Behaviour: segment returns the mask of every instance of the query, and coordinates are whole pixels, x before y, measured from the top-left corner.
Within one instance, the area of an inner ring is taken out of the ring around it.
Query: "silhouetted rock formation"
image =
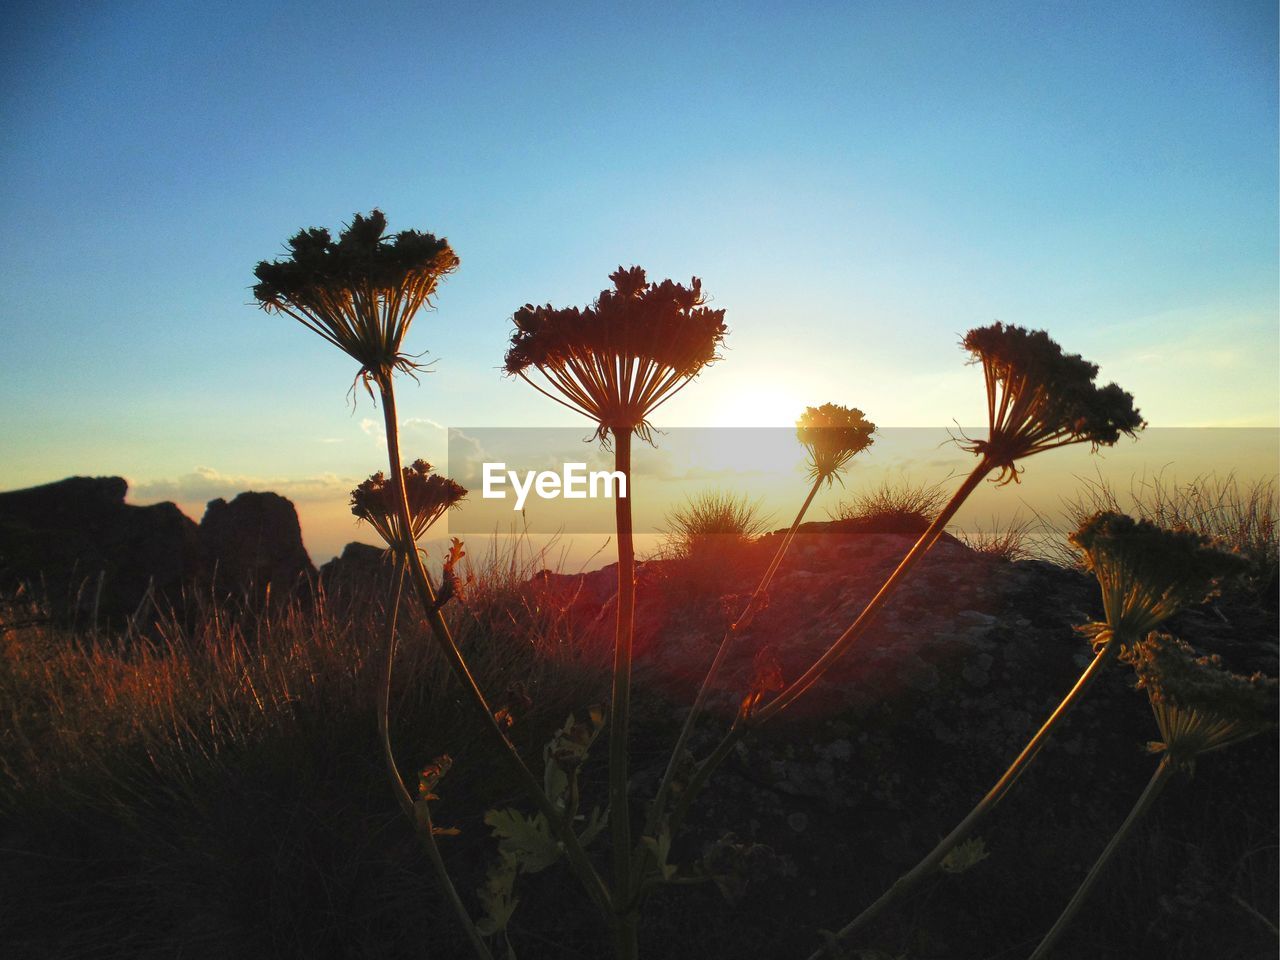
[[[389,558],[387,549],[354,541],[347,544],[340,555],[323,564],[319,572],[321,580],[327,585],[345,579],[361,579],[374,576],[383,569]]]
[[[180,604],[183,588],[193,584],[203,591],[215,581],[219,593],[235,593],[272,584],[273,594],[288,593],[316,572],[304,548],[296,512],[290,501],[273,493],[243,493],[229,503],[220,499],[211,502],[199,527],[172,502],[141,506],[126,504],[127,483],[122,477],[75,477],[28,489],[0,493],[0,591],[10,592],[23,582],[31,585],[33,593],[47,600],[55,614],[81,620],[96,615],[101,625],[118,624],[136,612],[148,597],[162,603]]]
[[[209,501],[199,529],[211,561],[216,564],[216,584],[219,589],[238,591],[264,588],[269,582],[276,590],[292,588],[304,578],[313,577],[316,572],[302,543],[300,526],[294,506],[288,499],[269,492],[246,492],[238,495],[230,502],[220,498]]]
[[[140,506],[125,504],[127,481],[118,477],[74,477],[59,482],[0,494],[0,588],[13,589],[21,581],[29,581],[61,612],[74,615],[97,613],[105,621],[129,615],[137,608],[152,584],[160,593],[175,594],[182,584],[199,576],[206,567],[206,552],[197,526],[172,503]]]

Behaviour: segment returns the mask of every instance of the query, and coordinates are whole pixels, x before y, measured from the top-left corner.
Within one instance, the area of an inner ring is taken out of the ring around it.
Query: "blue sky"
[[[962,3],[588,5],[202,4],[8,4],[1,23],[0,273],[5,278],[0,489],[85,473],[126,475],[140,500],[170,495],[196,511],[207,496],[272,485],[332,520],[343,512],[340,491],[382,464],[373,405],[348,403],[352,362],[297,325],[251,307],[252,267],[303,225],[339,225],[354,212],[381,206],[394,229],[414,227],[449,236],[463,262],[408,340],[439,363],[400,403],[427,447],[443,448],[429,424],[506,426],[571,424],[571,416],[498,372],[513,310],[524,302],[586,303],[621,262],[667,277],[701,276],[731,326],[726,358],[663,410],[670,425],[786,424],[808,403],[852,403],[886,426],[980,422],[982,391],[955,344],[963,330],[997,319],[1046,329],[1131,391],[1153,426],[1276,426],[1280,419],[1277,247],[1277,23],[1274,3]]]

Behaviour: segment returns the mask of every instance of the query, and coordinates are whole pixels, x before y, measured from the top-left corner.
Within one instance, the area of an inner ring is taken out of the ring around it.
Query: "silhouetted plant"
[[[983,367],[989,411],[989,432],[987,440],[966,440],[963,445],[980,458],[977,465],[857,619],[808,671],[790,685],[756,715],[759,723],[777,714],[815,683],[866,629],[905,575],[938,538],[965,500],[990,473],[997,472],[996,482],[1004,485],[1018,478],[1017,461],[1031,455],[1075,443],[1088,443],[1095,448],[1116,443],[1121,435],[1133,436],[1145,426],[1130,395],[1114,384],[1099,388],[1094,383],[1098,367],[1062,350],[1046,333],[997,324],[969,331],[962,344]]]
[[[388,238],[386,216],[376,208],[367,216],[356,214],[334,243],[327,228],[306,228],[288,240],[289,258],[258,263],[254,296],[265,310],[286,313],[345,352],[361,365],[359,378],[389,383],[394,370],[411,372],[420,367],[401,349],[404,337],[418,310],[429,305],[440,280],[458,268],[460,261],[445,239],[416,231],[403,231]]]
[[[1121,435],[1133,436],[1145,426],[1129,395],[1114,384],[1099,389],[1094,382],[1098,368],[1075,355],[1067,355],[1046,333],[998,324],[969,331],[961,345],[983,366],[989,413],[989,434],[986,440],[963,439],[963,445],[979,458],[976,466],[852,624],[802,675],[788,684],[769,701],[738,721],[707,758],[698,764],[675,817],[677,825],[710,774],[748,731],[769,721],[812,687],[869,627],[910,570],[933,545],[965,500],[994,471],[998,485],[1017,479],[1017,462],[1024,457],[1074,443],[1089,443],[1095,448],[1116,443]]]
[[[417,592],[430,629],[455,674],[526,791],[562,843],[569,860],[595,904],[608,911],[608,893],[581,846],[572,825],[558,812],[507,736],[470,671],[441,612],[442,603],[415,547],[402,533],[416,528],[402,472],[393,375],[398,371],[412,373],[419,367],[403,350],[403,339],[417,311],[429,305],[440,280],[456,269],[460,261],[444,239],[410,230],[387,237],[385,216],[376,209],[367,216],[356,214],[335,243],[327,230],[312,228],[301,231],[289,241],[289,258],[257,264],[254,295],[265,311],[286,313],[329,341],[361,364],[356,378],[372,393],[376,385],[383,409],[393,506],[400,516],[394,546]]]
[[[1154,633],[1132,645],[1129,652],[1140,686],[1147,692],[1163,740],[1149,744],[1150,751],[1161,755],[1161,761],[1137,802],[1096,861],[1061,915],[1031,955],[1030,960],[1044,960],[1049,954],[1082,905],[1116,851],[1177,771],[1193,772],[1198,757],[1238,743],[1271,728],[1275,724],[1277,681],[1258,673],[1247,677],[1224,670],[1219,656],[1198,656],[1190,646],[1170,635]]]
[[[1188,531],[1171,531],[1117,513],[1100,513],[1085,520],[1070,537],[1100,585],[1105,620],[1077,628],[1093,645],[1094,657],[1076,683],[989,792],[931,852],[835,936],[840,940],[859,930],[930,875],[1005,795],[1040,751],[1053,730],[1110,660],[1129,653],[1141,638],[1185,606],[1199,604],[1216,594],[1223,580],[1239,574],[1245,565],[1239,556],[1217,549],[1209,539]]]
[[[614,288],[604,290],[588,308],[525,305],[514,314],[515,329],[504,365],[507,373],[523,379],[544,395],[596,422],[596,437],[614,448],[615,468],[626,478],[626,495],[614,498],[618,544],[618,595],[612,691],[609,720],[609,819],[614,860],[614,936],[619,957],[636,956],[638,878],[634,875],[628,793],[628,736],[635,593],[635,561],[631,501],[631,437],[651,438],[649,416],[717,358],[717,350],[725,334],[724,311],[707,307],[698,277],[687,287],[668,280],[650,284],[642,268],[620,268],[609,276]],[[547,385],[543,387],[530,376],[535,370]]]
[[[829,403],[816,407],[808,407],[797,422],[797,438],[809,453],[809,476],[816,484],[825,481],[829,486],[840,479],[843,469],[855,455],[872,445],[875,425],[867,420],[861,410]]]
[[[1132,436],[1145,425],[1128,394],[1113,383],[1101,388],[1093,383],[1099,368],[1077,355],[1067,354],[1044,332],[998,323],[969,331],[962,344],[983,367],[988,403],[988,431],[986,439],[965,441],[965,446],[999,471],[998,483],[1016,482],[1020,472],[1016,464],[1029,456],[1075,443],[1088,442],[1094,447],[1115,444],[1123,433]]]
[[[394,484],[389,482],[382,472],[376,473],[353,490],[350,499],[352,514],[371,525],[390,548],[402,554],[411,548],[442,515],[466,496],[467,490],[449,478],[432,473],[431,465],[421,458],[402,470],[404,487],[409,509],[410,528],[406,533],[402,525]]]

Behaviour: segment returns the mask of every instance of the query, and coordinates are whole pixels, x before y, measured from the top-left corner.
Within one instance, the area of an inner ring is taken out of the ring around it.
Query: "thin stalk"
[[[892,904],[933,873],[951,851],[963,841],[1008,791],[1044,745],[1053,729],[1108,662],[1114,657],[1119,645],[1113,635],[1099,651],[1069,692],[1005,772],[984,797],[946,837],[912,869],[902,876],[874,902],[836,933],[833,944],[848,937],[872,921]],[[825,944],[812,954],[808,960],[819,960],[829,949]]]
[[[913,546],[877,593],[868,603],[854,622],[805,673],[754,714],[735,723],[710,756],[699,765],[682,795],[672,822],[673,833],[678,829],[697,794],[702,789],[710,775],[729,753],[731,748],[750,731],[766,723],[811,687],[871,624],[907,573],[938,539],[958,509],[994,467],[987,459],[983,458],[958,489],[951,499]]]
[[[825,477],[818,476],[755,590],[741,614],[726,630],[712,662],[703,680],[681,730],[646,822],[645,833],[652,836],[656,834],[666,809],[678,765],[731,644],[739,632],[748,626],[784,557],[804,517]]]
[[[628,791],[628,736],[635,595],[635,563],[631,504],[631,429],[616,429],[612,430],[615,448],[615,469],[625,477],[627,496],[615,497],[615,511],[618,540],[618,594],[609,741],[609,819],[614,858],[615,891],[617,903],[625,904],[629,901],[631,840]]]
[[[570,822],[554,806],[503,731],[453,639],[436,601],[435,593],[416,549],[412,543],[398,545],[427,617],[428,624],[457,679],[461,682],[468,697],[484,719],[485,727],[502,748],[503,753],[528,795],[544,816],[564,846],[568,859],[591,898],[606,916],[612,915],[612,901],[607,887],[587,857]],[[394,391],[389,374],[378,381],[382,397],[389,464],[402,528],[405,532],[412,528],[401,468]]]
[[[638,916],[633,912],[618,916],[613,931],[616,960],[637,960],[639,955],[638,938]]]
[[[388,615],[385,659],[378,713],[378,724],[388,776],[402,810],[410,819],[414,819],[414,801],[405,784],[395,760],[389,733],[389,717],[391,682],[396,645],[396,628],[405,575],[404,564],[397,559],[397,578]]]
[[[1143,792],[1118,830],[1113,836],[1086,876],[1065,909],[1034,951],[1028,960],[1044,960],[1079,910],[1111,858],[1137,822],[1150,807],[1178,768],[1171,754],[1166,753]]]
[[[906,575],[937,540],[960,507],[993,468],[984,457],[978,464],[853,623],[809,669],[748,720],[751,726],[761,725],[779,713],[816,683],[872,623]]]
[[[482,960],[494,960],[491,953],[478,932],[449,875],[437,844],[428,801],[424,799],[417,802],[414,806],[416,832],[420,836],[443,892],[462,924],[468,940],[477,956]]]

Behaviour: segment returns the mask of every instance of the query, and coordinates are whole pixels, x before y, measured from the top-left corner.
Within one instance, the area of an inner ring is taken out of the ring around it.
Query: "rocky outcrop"
[[[121,477],[74,477],[54,483],[0,494],[0,591],[11,592],[24,582],[58,614],[81,621],[94,616],[101,625],[119,624],[152,600],[178,605],[187,586],[207,589],[214,584],[219,591],[236,592],[270,583],[276,596],[316,574],[302,542],[297,516],[291,501],[272,493],[244,493],[229,503],[221,499],[211,502],[199,527],[172,502],[141,506],[126,504],[127,482]]]
[[[199,528],[201,536],[212,562],[216,563],[216,582],[220,588],[236,591],[263,589],[269,583],[277,590],[291,588],[305,578],[313,577],[316,572],[303,545],[298,518],[292,502],[272,492],[245,492],[229,501],[219,498],[209,502]]]
[[[151,589],[170,595],[206,570],[207,554],[197,526],[171,502],[142,507],[126,504],[127,481],[118,477],[73,477],[59,482],[0,494],[0,589],[11,590],[24,580],[60,611],[75,616],[96,614],[105,621],[130,615]]]

